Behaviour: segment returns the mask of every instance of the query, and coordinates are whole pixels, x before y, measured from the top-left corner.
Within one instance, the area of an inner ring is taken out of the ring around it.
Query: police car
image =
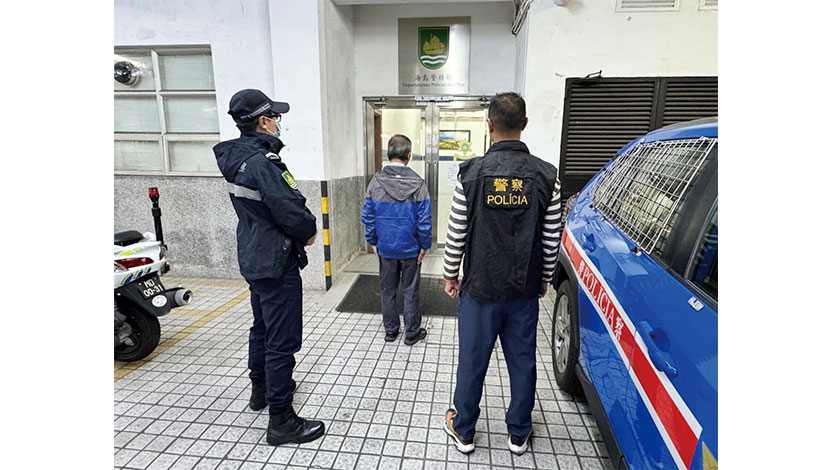
[[[615,468],[717,469],[718,442],[717,325],[717,163],[718,131],[717,118],[686,122],[656,130],[627,144],[578,194],[569,199],[554,285],[557,291],[552,328],[554,374],[560,388],[572,394],[583,390],[604,438],[605,445]]]

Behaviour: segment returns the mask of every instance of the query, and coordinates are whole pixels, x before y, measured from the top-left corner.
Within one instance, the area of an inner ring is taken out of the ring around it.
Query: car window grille
[[[649,253],[658,253],[670,233],[673,217],[687,189],[711,150],[717,142],[716,137],[696,139],[661,141],[639,144],[618,157],[612,166],[601,175],[593,194],[594,207],[599,211],[643,250]]]

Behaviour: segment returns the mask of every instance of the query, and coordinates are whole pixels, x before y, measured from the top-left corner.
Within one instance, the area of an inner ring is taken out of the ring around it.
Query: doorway
[[[433,216],[432,225],[432,247],[429,254],[442,255],[446,239],[447,223],[456,181],[459,164],[469,159],[483,157],[490,145],[486,122],[489,99],[483,96],[421,97],[364,97],[365,133],[366,182],[388,162],[387,151],[388,140],[395,134],[403,134],[412,141],[412,155],[408,166],[420,175],[426,182],[431,198]]]

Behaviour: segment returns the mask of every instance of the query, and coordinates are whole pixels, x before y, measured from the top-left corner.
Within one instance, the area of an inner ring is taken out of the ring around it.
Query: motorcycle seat
[[[121,232],[114,234],[114,245],[125,246],[133,244],[141,241],[145,238],[143,236],[140,232],[133,230]]]

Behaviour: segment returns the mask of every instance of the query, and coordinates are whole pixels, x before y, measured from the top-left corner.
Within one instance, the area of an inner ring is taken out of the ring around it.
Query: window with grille
[[[661,250],[671,231],[674,216],[680,205],[686,191],[717,141],[716,137],[642,143],[637,145],[617,158],[614,164],[599,178],[593,193],[593,201],[597,209],[639,247],[648,253],[661,254]]]
[[[130,75],[121,82],[115,79],[114,86],[114,169],[116,173],[129,174],[219,175],[212,148],[219,141],[219,128],[212,60],[209,48],[191,47],[187,48],[115,48],[115,72],[118,65],[131,70]]]

